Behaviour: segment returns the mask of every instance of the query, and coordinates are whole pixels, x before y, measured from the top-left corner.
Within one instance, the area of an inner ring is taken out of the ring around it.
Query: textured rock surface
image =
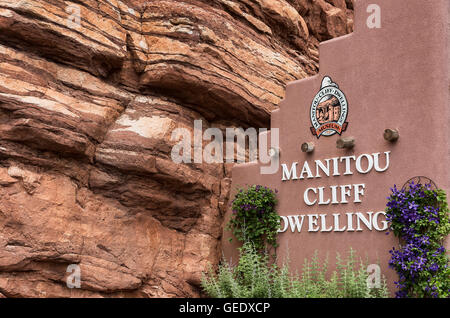
[[[72,2],[53,0],[0,1],[0,296],[15,297],[85,296],[192,297],[200,295],[198,288],[202,270],[219,261],[222,214],[227,204],[230,181],[230,167],[222,164],[174,164],[170,158],[172,130],[183,127],[193,130],[193,120],[203,119],[203,127],[268,127],[269,114],[283,97],[285,84],[318,72],[318,42],[352,32],[352,2],[341,0],[213,0],[155,1],[80,0]],[[80,264],[82,289],[66,288],[66,267],[70,264]],[[73,14],[80,10],[80,26]]]

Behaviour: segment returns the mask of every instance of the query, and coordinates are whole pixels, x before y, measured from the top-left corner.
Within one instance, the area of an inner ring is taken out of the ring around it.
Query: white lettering
[[[301,221],[299,218],[300,217],[299,215],[295,215],[293,216],[288,216],[289,222],[290,227],[292,232],[295,232],[295,228],[297,228],[297,232],[301,232],[302,227],[304,219],[304,215],[301,215]]]
[[[210,128],[204,131],[204,137],[203,137],[205,141],[211,141],[205,148],[203,152],[203,158],[206,163],[219,163],[223,162],[223,135],[220,129],[216,128]]]
[[[280,216],[281,220],[283,221],[284,227],[285,228],[280,228],[278,231],[278,233],[283,233],[287,231],[289,224],[288,225],[288,220],[286,216]]]
[[[358,157],[356,161],[356,168],[358,172],[362,174],[366,174],[370,172],[371,171],[373,167],[374,161],[372,156],[367,154],[363,154]],[[363,169],[361,163],[361,162],[363,158],[367,158],[368,164],[368,166],[366,170]]]
[[[381,286],[381,269],[379,265],[375,264],[370,264],[367,269],[368,276],[366,281],[368,289],[375,288],[380,288]]]
[[[312,214],[308,215],[309,228],[308,229],[309,232],[315,232],[319,231],[320,227],[317,224],[317,220],[319,216],[316,214]]]
[[[362,202],[360,196],[363,196],[364,194],[365,184],[354,184],[354,195],[355,197],[354,202],[356,203],[360,203]]]
[[[335,158],[330,159],[333,160],[333,176],[340,176],[338,163],[339,157],[335,157]]]
[[[324,201],[324,187],[320,187],[318,188],[319,192],[319,203],[317,204],[322,205],[328,205],[330,203],[330,199],[329,199],[326,201]]]
[[[194,123],[194,163],[202,163],[203,155],[203,148],[202,150],[203,145],[202,136],[203,138],[202,121],[200,120],[195,120]]]
[[[292,165],[290,170],[289,171],[286,164],[282,164],[282,181],[290,180],[291,179],[295,180],[298,179],[297,176],[297,162],[294,162]]]
[[[351,175],[354,173],[351,170],[351,159],[356,160],[356,158],[353,154],[353,156],[349,156],[341,157],[340,159],[341,163],[343,161],[345,161],[345,167],[346,167],[344,175]]]
[[[349,212],[342,215],[344,221],[347,220],[347,224],[341,224],[341,213],[332,213],[333,219],[327,218],[328,214],[318,214],[298,215],[280,216],[282,225],[281,223],[278,233],[283,233],[288,230],[293,233],[301,233],[303,228],[305,217],[308,217],[308,232],[354,232],[362,232],[365,228],[372,231],[372,228],[380,232],[386,230],[388,227],[388,222],[385,220],[378,221],[380,215],[385,215],[385,211],[381,211],[374,214],[373,212],[354,212],[356,213]],[[356,215],[356,230],[354,227],[354,215]]]
[[[363,213],[358,212],[356,213],[357,219],[357,227],[356,231],[362,231],[361,224],[361,220],[369,230],[372,230],[372,216],[373,212],[367,212],[367,213],[369,217],[368,219],[365,217]]]
[[[77,264],[72,264],[67,267],[66,272],[71,274],[67,276],[66,282],[66,286],[71,289],[76,288],[81,288],[81,269],[79,265]]]
[[[330,187],[332,190],[332,199],[331,204],[339,204],[338,200],[337,199],[337,190],[338,186],[337,185],[335,186],[330,186]]]
[[[382,227],[379,227],[378,221],[378,217],[381,215],[383,215],[385,219],[386,214],[384,211],[380,211],[380,212],[375,213],[372,220],[373,222],[373,227],[378,231],[384,231],[388,229],[388,223],[386,220],[382,220],[381,223],[382,223]]]
[[[257,160],[258,152],[257,146],[258,140],[258,136],[257,132],[255,128],[248,128],[245,132],[243,128],[226,128],[226,162],[230,163],[234,162],[235,152],[235,144],[237,149],[237,157],[236,162],[241,163],[245,162],[246,144],[247,136],[249,141],[249,161],[252,162]],[[237,142],[235,143],[235,139]],[[266,150],[266,148],[263,149]]]
[[[367,13],[371,13],[368,17],[366,21],[366,24],[369,29],[380,28],[381,28],[381,9],[379,5],[375,4],[370,4],[367,8]]]
[[[185,128],[177,128],[173,130],[171,137],[171,141],[179,140],[182,136],[182,140],[175,144],[171,152],[171,157],[173,161],[178,164],[182,162],[185,163],[191,163],[191,134],[189,130]]]
[[[347,215],[347,231],[351,232],[354,231],[353,224],[353,213],[346,213]]]
[[[374,166],[376,171],[378,172],[382,172],[386,171],[389,167],[390,163],[390,151],[386,152],[385,151],[386,159],[386,165],[384,168],[380,168],[379,165],[379,157],[380,153],[375,153],[373,154],[374,158]]]
[[[328,229],[326,226],[326,214],[322,214],[320,215],[321,219],[321,232],[330,232],[334,229],[333,228],[331,225]]]
[[[309,191],[313,191],[316,195],[317,194],[317,190],[314,188],[308,188],[304,193],[304,202],[308,205],[310,206],[314,205],[317,201],[317,199],[316,198],[313,202],[309,200],[308,193]]]
[[[340,214],[336,213],[337,214],[333,214],[334,220],[334,231],[337,232],[341,232],[345,231],[346,227],[340,228],[339,223],[340,218]]]
[[[324,172],[326,176],[329,176],[330,174],[330,159],[327,159],[325,160],[327,164],[326,166],[321,162],[323,161],[317,160],[315,161],[316,165],[316,178],[320,178],[321,177],[320,175],[319,168]]]
[[[304,179],[304,175],[305,173],[307,174],[307,178],[310,179],[310,178],[314,178],[308,163],[306,160],[305,162],[302,169],[300,176],[299,180],[300,179]]]
[[[298,171],[297,170],[298,162],[293,162],[289,170],[286,164],[281,164],[283,169],[282,180],[284,181],[292,179],[292,180],[301,179],[321,178],[322,174],[329,177],[331,168],[333,172],[332,176],[340,176],[339,166],[342,162],[345,169],[343,175],[354,175],[353,171],[352,160],[355,161],[355,167],[357,172],[361,174],[369,174],[374,168],[378,172],[384,172],[389,168],[390,162],[390,151],[384,153],[386,157],[384,167],[380,167],[380,153],[364,154],[359,155],[357,159],[355,155],[349,156],[337,157],[329,159],[319,160],[315,160],[315,174],[314,176],[308,162],[304,162],[299,178],[297,175]],[[362,163],[367,160],[367,165]],[[330,165],[332,162],[332,168]]]
[[[342,185],[344,186],[340,186],[341,190],[341,203],[348,203],[348,202],[346,198],[347,196],[348,198],[351,194],[350,190],[352,189],[352,185]]]

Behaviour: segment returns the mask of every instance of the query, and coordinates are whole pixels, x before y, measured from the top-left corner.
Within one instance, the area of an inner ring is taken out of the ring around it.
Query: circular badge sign
[[[332,81],[332,80],[329,76],[325,76],[322,82],[321,88],[312,101],[310,112],[310,116],[312,125],[311,130],[312,134],[319,138],[322,136],[331,136],[337,133],[340,135],[347,129],[348,124],[346,121],[348,113],[348,104],[344,93],[340,90],[338,85]]]

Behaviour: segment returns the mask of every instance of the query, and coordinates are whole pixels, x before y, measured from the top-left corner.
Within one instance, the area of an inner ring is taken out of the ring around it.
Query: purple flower
[[[438,227],[442,221],[439,214],[440,208],[436,206],[423,204],[426,202],[436,202],[436,198],[438,194],[436,190],[431,191],[431,187],[429,184],[425,186],[411,182],[405,190],[399,190],[395,185],[391,190],[391,194],[388,198],[386,214],[386,219],[389,223],[395,234],[404,242],[397,251],[395,248],[389,251],[391,257],[388,263],[389,267],[395,269],[400,277],[399,281],[394,283],[398,289],[396,293],[396,297],[407,297],[416,293],[421,290],[425,292],[425,296],[439,297],[440,293],[435,286],[431,287],[430,277],[439,277],[446,269],[448,265],[440,265],[446,253],[444,248],[441,244],[437,245],[436,235],[431,235]],[[419,285],[426,280],[429,281],[423,285]]]
[[[414,210],[418,210],[416,209],[420,206],[414,202],[409,202],[408,208]]]
[[[435,263],[431,265],[430,268],[431,271],[436,272],[439,270],[439,265]]]

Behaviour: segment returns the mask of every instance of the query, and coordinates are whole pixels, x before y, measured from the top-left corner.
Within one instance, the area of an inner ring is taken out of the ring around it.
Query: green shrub
[[[277,236],[280,225],[280,218],[275,209],[277,203],[276,196],[277,189],[274,191],[266,187],[259,185],[253,185],[245,189],[240,189],[232,202],[232,213],[231,218],[225,229],[232,231],[233,234],[239,241],[244,242],[248,241],[253,243],[258,250],[263,250],[269,246],[277,247]]]
[[[337,255],[337,270],[331,274],[330,279],[326,279],[328,267],[327,261],[320,265],[316,252],[311,260],[305,259],[301,275],[290,275],[289,266],[286,262],[280,267],[270,263],[270,258],[265,254],[261,254],[251,242],[246,242],[240,250],[240,258],[238,264],[234,266],[224,260],[215,273],[212,269],[202,277],[202,288],[209,297],[216,298],[341,298],[348,297],[357,298],[388,297],[388,292],[384,281],[381,288],[368,288],[367,283],[368,275],[366,271],[367,266],[361,261],[357,262],[352,249],[348,258],[343,260]]]

